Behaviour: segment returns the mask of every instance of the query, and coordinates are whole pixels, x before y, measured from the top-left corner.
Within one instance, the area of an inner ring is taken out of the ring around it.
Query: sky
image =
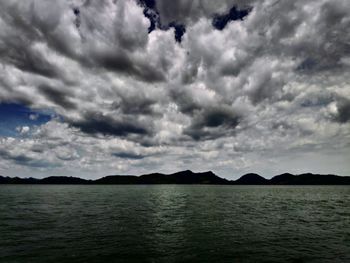
[[[220,1],[204,0],[56,0],[0,0],[0,174],[5,176],[34,177],[40,178],[53,175],[97,178],[110,174],[141,174],[155,172],[171,173],[181,170],[205,171],[210,170],[223,178],[234,179],[248,172],[256,172],[268,178],[283,172],[300,173],[308,172],[350,175],[350,8],[348,0],[224,0]]]

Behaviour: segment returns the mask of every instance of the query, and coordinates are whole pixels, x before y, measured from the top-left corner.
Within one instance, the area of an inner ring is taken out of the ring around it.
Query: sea
[[[101,262],[302,262],[350,262],[350,186],[237,186],[197,185],[0,185],[0,263]]]

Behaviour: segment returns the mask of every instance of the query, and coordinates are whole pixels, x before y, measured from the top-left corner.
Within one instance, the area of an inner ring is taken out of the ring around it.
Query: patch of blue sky
[[[0,103],[0,137],[17,137],[21,136],[21,131],[17,128],[26,126],[30,128],[44,124],[51,120],[55,116],[54,112],[50,110],[46,110],[32,109],[21,104],[15,103]]]

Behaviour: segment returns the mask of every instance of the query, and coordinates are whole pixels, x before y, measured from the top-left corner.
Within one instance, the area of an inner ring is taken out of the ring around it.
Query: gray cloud
[[[149,66],[146,61],[142,61],[137,65],[135,65],[134,61],[124,54],[120,52],[121,53],[117,54],[112,50],[108,52],[94,54],[93,63],[98,62],[97,66],[102,66],[109,70],[115,71],[128,74],[128,75],[133,76],[139,78],[144,81],[149,82],[155,82],[164,81],[165,79],[162,71]]]
[[[195,112],[191,125],[187,128],[184,133],[191,136],[194,140],[207,139],[215,139],[219,137],[230,135],[234,134],[235,129],[239,122],[241,117],[228,107],[221,106],[223,107],[211,108],[207,108],[203,110]]]
[[[345,123],[350,121],[350,100],[345,99],[341,99],[337,104],[337,111],[336,120],[340,122],[341,123]]]
[[[29,48],[24,48],[19,44],[22,39],[10,38],[0,46],[0,56],[3,62],[6,62],[12,64],[21,70],[31,73],[39,74],[49,78],[56,77],[58,73],[54,66],[38,53],[33,47]]]
[[[73,110],[77,108],[75,104],[70,101],[67,97],[70,95],[69,92],[55,88],[46,85],[42,85],[38,87],[39,93],[44,94],[45,98],[57,105],[62,107],[68,110]]]
[[[110,116],[103,115],[95,112],[88,112],[84,114],[84,119],[80,120],[73,120],[69,122],[75,127],[77,127],[82,131],[86,133],[93,134],[100,133],[105,135],[124,136],[131,134],[137,134],[146,135],[151,133],[150,127],[144,123],[140,122],[133,118],[129,118],[125,117],[120,119],[116,119]]]
[[[137,160],[145,158],[146,156],[130,153],[122,152],[118,152],[120,153],[112,153],[112,156],[119,157],[117,158],[130,159],[135,159]]]
[[[9,160],[13,162],[18,165],[31,167],[34,168],[55,168],[60,166],[60,164],[58,163],[54,163],[48,162],[44,160],[36,159],[30,157],[25,154],[12,154],[4,150],[0,150],[0,157],[5,160]]]

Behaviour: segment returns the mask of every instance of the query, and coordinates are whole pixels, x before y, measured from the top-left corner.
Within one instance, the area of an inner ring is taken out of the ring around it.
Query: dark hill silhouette
[[[269,183],[274,184],[288,184],[292,183],[295,179],[295,175],[288,173],[282,173],[284,174],[277,175],[270,179],[269,182]]]
[[[263,185],[268,184],[269,181],[263,177],[257,174],[253,173],[249,173],[244,175],[235,181],[235,184],[246,185]]]
[[[137,176],[128,175],[126,176],[112,175],[108,176],[98,179],[93,182],[95,184],[228,184],[229,182],[228,180],[221,178],[217,176],[212,172],[195,173],[189,170],[185,170],[187,171],[183,171],[171,174],[154,173]]]
[[[189,170],[183,171],[171,174],[162,174],[158,173],[148,174],[140,176],[140,183],[147,184],[228,184],[229,182],[228,180],[221,178],[217,176],[211,171],[200,173],[195,173]]]
[[[36,184],[41,180],[39,179],[32,178],[28,178],[10,177],[6,177],[0,176],[0,184]]]
[[[286,173],[278,175],[268,180],[257,174],[251,173],[243,175],[243,176],[235,181],[232,181],[219,177],[210,171],[206,172],[196,173],[189,170],[186,170],[171,174],[152,173],[139,176],[129,175],[111,175],[95,180],[88,180],[75,177],[55,176],[47,177],[43,179],[11,177],[6,177],[0,176],[0,184],[203,184],[238,185],[350,185],[350,177],[339,176],[335,175],[324,175],[308,173],[297,175]]]
[[[298,175],[288,174],[290,173],[286,173],[284,174],[278,175],[274,177],[270,180],[270,184],[275,184],[302,185],[350,185],[350,177],[345,177],[334,175],[329,174],[325,175],[306,173]]]

